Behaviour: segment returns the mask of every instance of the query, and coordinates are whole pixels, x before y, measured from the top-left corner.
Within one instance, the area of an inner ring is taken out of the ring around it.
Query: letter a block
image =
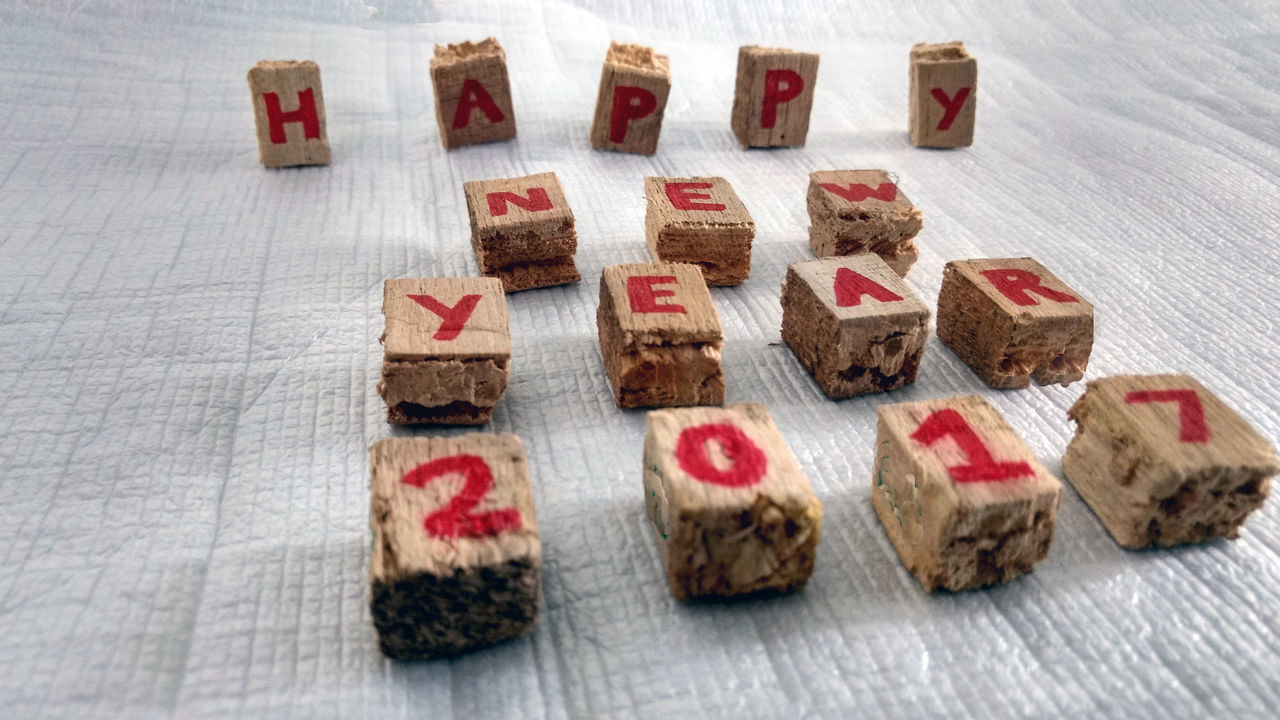
[[[517,136],[505,55],[497,39],[490,37],[479,43],[466,42],[444,46],[436,45],[430,67],[435,96],[435,107],[442,145],[447,149],[480,143],[507,140]]]
[[[915,381],[928,332],[929,310],[901,279],[876,255],[860,255],[841,258],[822,258],[790,265],[782,290],[782,338],[828,396],[835,399],[897,389]]]
[[[657,536],[671,592],[679,599],[793,591],[803,587],[812,573],[821,529],[822,506],[764,406],[741,403],[720,408],[692,408],[649,412],[643,462],[646,509]]]
[[[371,613],[383,654],[395,659],[420,659],[454,655],[470,649],[529,634],[535,627],[539,606],[542,553],[528,469],[522,443],[515,435],[472,434],[452,437],[385,438],[371,447],[371,526],[374,537],[370,567]]]
[[[581,279],[574,260],[577,244],[574,216],[565,198],[560,182],[553,172],[515,178],[465,182],[464,187],[471,227],[472,245],[482,274],[500,279],[506,293],[575,282]]]
[[[388,422],[398,424],[430,423],[475,425],[487,422],[507,385],[511,348],[507,305],[500,281],[490,278],[388,279],[384,284],[383,313],[385,318],[384,359],[377,391],[386,403]]]
[[[918,147],[948,148],[972,145],[976,112],[977,63],[960,41],[940,44],[915,44],[910,51],[910,96],[909,123],[911,143]]]
[[[1032,258],[956,260],[946,265],[938,301],[937,336],[976,372],[991,388],[1025,388],[1032,377],[1040,384],[1069,384],[1082,378],[1088,363],[1093,341],[1093,306]]]
[[[263,166],[273,168],[312,165],[326,165],[330,163],[330,149],[327,139],[323,98],[318,65],[311,61],[260,61],[247,75],[254,109],[260,159]]]
[[[905,276],[918,257],[914,239],[923,226],[921,214],[885,170],[842,170],[811,172],[807,198],[810,221],[810,244],[813,251],[819,257],[873,253],[879,256],[900,276]]]
[[[718,314],[698,267],[685,264],[634,264],[606,267],[602,274],[597,320],[602,356],[618,408],[722,404],[725,388],[720,359],[723,335]]]
[[[1235,538],[1249,514],[1262,506],[1269,493],[1271,476],[1280,471],[1280,463],[1267,441],[1199,382],[1187,375],[1154,375],[1146,376],[1116,376],[1090,382],[1068,414],[1078,425],[1062,461],[1065,475],[1121,547],[1134,548],[1201,542],[1221,537]]]
[[[750,274],[751,251],[755,230],[752,218],[727,181],[720,177],[698,177],[684,178],[646,177],[646,241],[654,259],[661,262],[697,264],[701,267],[707,285],[718,286],[740,285]]]
[[[741,147],[799,147],[805,145],[819,62],[818,54],[796,52],[792,50],[754,46],[742,46],[739,52],[736,83],[731,125]]]
[[[590,136],[592,148],[649,155],[656,153],[666,104],[671,84],[668,58],[644,46],[612,42],[607,53],[602,73],[596,109]]]
[[[975,395],[879,407],[872,486],[872,505],[904,566],[916,577],[928,593],[939,587],[957,591],[1008,581],[1031,570],[1050,550],[1062,488],[1060,481],[1049,473],[988,401]]]

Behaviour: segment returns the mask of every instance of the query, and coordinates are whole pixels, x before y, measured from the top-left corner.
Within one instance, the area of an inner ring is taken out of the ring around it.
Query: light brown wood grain
[[[326,165],[330,163],[330,148],[328,143],[323,95],[318,64],[311,61],[267,61],[263,60],[248,72],[248,80],[253,104],[260,159],[263,166],[271,168],[311,165]],[[283,125],[286,141],[283,145],[274,143],[271,138],[271,128],[264,93],[273,93],[277,96],[281,112],[287,114],[300,109],[299,92],[312,91],[320,137],[311,139],[306,138],[304,125],[299,122],[287,122]]]
[[[807,194],[807,205],[810,218],[810,247],[818,257],[876,253],[901,276],[905,276],[918,256],[914,239],[923,226],[922,215],[886,170],[879,169],[819,171],[811,173]],[[889,185],[894,199],[887,201],[878,193],[867,193],[860,199],[840,194],[827,187],[833,185],[847,190],[862,185],[876,192]]]
[[[506,140],[516,137],[516,127],[505,53],[499,42],[493,36],[477,43],[469,42],[436,46],[430,64],[430,73],[433,85],[436,116],[443,148],[452,149],[473,144]],[[479,110],[472,109],[465,125],[460,128],[452,127],[467,79],[477,81],[503,115],[496,123]]]
[[[977,63],[961,41],[937,44],[918,43],[912,47],[910,55],[909,121],[910,135],[913,145],[920,147],[951,148],[971,145],[973,141],[976,114],[977,92]],[[940,126],[944,119],[947,109],[931,94],[937,88],[949,99],[958,101],[957,93],[964,88],[968,88],[968,96],[950,126],[944,129]]]
[[[463,187],[470,221],[472,247],[482,274],[500,279],[506,293],[580,281],[574,258],[577,247],[575,219],[556,174],[548,172],[526,176],[465,182]],[[491,211],[489,196],[497,193],[506,213],[495,216]],[[535,192],[544,192],[550,207],[542,210],[536,203]],[[526,209],[503,193],[522,198],[534,209]]]
[[[602,71],[595,113],[590,134],[591,146],[596,149],[651,155],[656,152],[671,84],[671,79],[668,56],[656,53],[646,46],[619,43],[614,40],[608,50]],[[616,95],[619,87],[637,88],[653,94],[654,108],[642,117],[636,117],[626,122],[622,142],[617,142],[610,137],[615,103],[624,99],[635,104],[641,100]]]
[[[406,278],[386,280],[384,284],[383,309],[386,324],[383,338],[384,358],[388,360],[408,360],[466,358],[487,358],[510,359],[511,341],[506,299],[499,281],[491,278],[473,278]],[[409,298],[411,294],[432,296],[444,305],[454,308],[463,296],[476,294],[481,297],[460,333],[452,340],[439,340],[434,337],[444,321],[440,316]]]
[[[820,57],[816,54],[750,45],[741,47],[739,51],[731,125],[742,148],[759,147],[802,147],[806,141]],[[772,70],[789,70],[798,74],[805,86],[793,99],[776,104],[776,117],[773,127],[764,127],[762,115],[765,106],[766,74]]]
[[[660,262],[697,264],[701,268],[707,285],[739,285],[749,277],[752,245],[755,233],[755,224],[746,208],[728,182],[723,177],[645,177],[646,213],[645,229],[647,245],[653,258]],[[682,209],[673,204],[671,192],[689,206]]]

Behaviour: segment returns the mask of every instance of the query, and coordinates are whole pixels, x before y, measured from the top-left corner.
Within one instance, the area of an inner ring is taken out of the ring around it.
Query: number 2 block
[[[377,441],[370,450],[372,552],[370,565],[371,611],[382,652],[391,658],[408,659],[447,656],[532,632],[539,608],[542,553],[527,464],[521,440],[513,435],[472,434],[445,438],[394,438]]]
[[[721,597],[764,592],[786,592],[804,587],[812,572],[821,529],[822,507],[766,409],[756,404],[740,404],[717,408],[690,408],[649,412],[644,454],[645,505],[660,547],[670,589],[681,600],[708,596]]]
[[[910,51],[910,92],[909,125],[911,142],[918,147],[948,148],[972,145],[976,113],[977,75],[977,62],[968,52],[963,43],[958,41],[938,44],[915,44]]]
[[[248,78],[254,110],[260,158],[263,167],[274,168],[310,165],[327,165],[330,161],[330,149],[327,139],[324,106],[318,65],[311,61],[262,61],[249,71]]]
[[[1069,413],[1078,427],[1062,461],[1065,475],[1121,547],[1136,548],[1200,542],[1222,537],[1235,538],[1247,516],[1262,505],[1269,493],[1271,476],[1280,471],[1280,464],[1268,442],[1200,383],[1187,375],[1152,375],[1148,376],[1116,376],[1090,382]]]
[[[928,592],[940,587],[953,591],[1006,582],[1028,571],[1047,555],[1052,540],[1062,484],[1045,469],[994,408],[980,396],[963,396],[924,402],[889,405],[878,408],[876,451],[872,482],[872,505],[902,562]]]

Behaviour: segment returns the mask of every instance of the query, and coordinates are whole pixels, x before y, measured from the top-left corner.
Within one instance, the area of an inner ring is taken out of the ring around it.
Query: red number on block
[[[952,438],[968,460],[968,464],[948,467],[947,471],[956,483],[1000,481],[1035,475],[1028,462],[999,462],[994,459],[983,441],[959,412],[950,408],[944,408],[931,414],[910,437],[925,446],[929,446],[948,436]]]
[[[675,455],[681,469],[699,481],[729,487],[746,487],[759,483],[766,473],[768,463],[764,452],[737,426],[725,423],[712,423],[687,428],[681,432],[676,444]],[[708,452],[707,445],[710,441],[716,441],[731,464],[727,469],[721,469],[714,464]]]
[[[464,484],[460,492],[453,496],[446,506],[427,515],[424,520],[425,529],[429,536],[450,539],[464,537],[491,537],[507,530],[516,530],[522,527],[521,515],[515,507],[502,508],[482,513],[470,512],[493,487],[493,476],[488,464],[479,456],[462,454],[437,459],[417,466],[404,476],[402,483],[421,488],[433,480],[454,473],[463,473]]]
[[[1210,439],[1210,432],[1199,397],[1195,391],[1190,389],[1174,390],[1132,391],[1126,394],[1125,399],[1126,404],[1169,402],[1176,402],[1179,406],[1179,417],[1180,423],[1179,440],[1184,443],[1194,443],[1207,444]]]

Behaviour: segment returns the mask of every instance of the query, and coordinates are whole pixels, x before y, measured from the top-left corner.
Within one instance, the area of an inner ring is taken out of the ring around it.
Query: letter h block
[[[644,455],[644,483],[646,510],[658,541],[671,592],[679,599],[784,592],[803,588],[812,573],[821,530],[822,506],[769,414],[759,404],[739,404],[718,408],[692,408],[651,411],[647,416]]]
[[[973,396],[879,406],[872,486],[872,505],[902,563],[929,593],[939,587],[955,591],[1008,581],[1031,570],[1049,552],[1061,495],[1061,483],[1045,469],[1000,415],[984,398]]]
[[[961,41],[940,44],[915,44],[910,51],[910,93],[909,124],[911,143],[918,147],[948,148],[972,145],[976,114],[977,64]]]
[[[248,79],[254,110],[260,160],[263,167],[274,168],[311,165],[326,165],[330,163],[330,149],[327,139],[323,98],[318,65],[311,61],[261,61],[248,72]]]
[[[500,279],[506,293],[576,282],[581,279],[574,260],[577,246],[575,219],[556,174],[548,172],[523,177],[465,182],[464,189],[470,222],[472,246],[482,274]]]
[[[706,284],[712,286],[739,285],[749,277],[755,226],[749,213],[727,181],[720,177],[697,177],[685,178],[645,177],[646,206],[646,241],[653,258],[659,262],[696,264],[702,268]]]
[[[436,45],[430,67],[435,97],[435,109],[443,148],[450,149],[480,143],[507,140],[517,135],[505,54],[497,39],[490,37],[478,43],[466,42],[444,46]]]
[[[739,53],[731,125],[741,147],[799,147],[805,145],[819,62],[819,55],[775,48],[753,46],[741,46]]]
[[[651,155],[656,152],[666,104],[671,85],[668,56],[656,54],[651,48],[614,41],[608,50],[602,72],[595,114],[590,136],[591,146],[596,149]]]

